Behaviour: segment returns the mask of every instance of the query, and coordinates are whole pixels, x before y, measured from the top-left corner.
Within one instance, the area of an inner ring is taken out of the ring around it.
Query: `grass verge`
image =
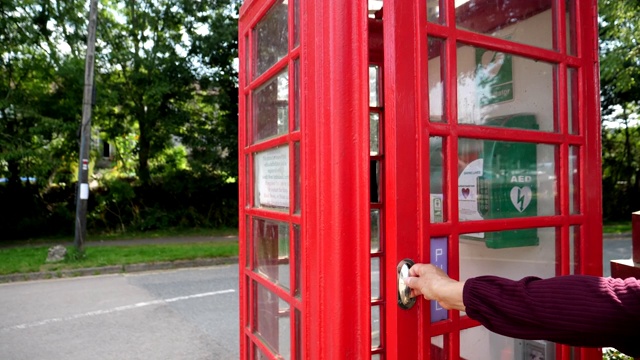
[[[86,247],[84,256],[67,256],[67,260],[57,263],[46,263],[48,247],[44,246],[22,247],[0,249],[0,275],[46,271],[56,271],[72,269],[112,266],[182,260],[190,260],[206,258],[238,256],[238,244],[234,242],[216,242],[214,243],[176,244],[158,245],[105,246]]]
[[[603,233],[607,234],[611,234],[630,233],[632,228],[632,226],[631,221],[621,221],[617,222],[605,222],[603,225]]]

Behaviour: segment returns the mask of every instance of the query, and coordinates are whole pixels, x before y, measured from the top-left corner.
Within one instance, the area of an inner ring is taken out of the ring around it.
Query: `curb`
[[[189,260],[179,260],[166,262],[146,263],[133,264],[110,266],[89,268],[73,269],[54,271],[12,274],[6,275],[0,275],[0,283],[6,283],[36,280],[41,280],[89,276],[112,274],[141,272],[150,271],[200,267],[233,264],[238,262],[238,256],[233,257],[227,257]]]

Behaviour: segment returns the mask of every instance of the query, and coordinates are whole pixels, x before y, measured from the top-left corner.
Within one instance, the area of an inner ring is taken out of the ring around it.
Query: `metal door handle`
[[[410,259],[404,259],[399,262],[397,266],[397,275],[398,305],[403,309],[407,310],[414,306],[416,299],[411,297],[411,289],[405,284],[404,279],[409,276],[409,270],[415,263]]]

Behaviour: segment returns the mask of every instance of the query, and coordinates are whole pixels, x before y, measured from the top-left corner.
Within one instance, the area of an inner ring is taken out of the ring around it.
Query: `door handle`
[[[397,266],[397,281],[398,301],[398,305],[403,309],[407,310],[413,307],[416,302],[416,298],[411,298],[411,288],[406,285],[403,279],[409,276],[409,270],[415,263],[410,259],[404,259],[399,262]]]

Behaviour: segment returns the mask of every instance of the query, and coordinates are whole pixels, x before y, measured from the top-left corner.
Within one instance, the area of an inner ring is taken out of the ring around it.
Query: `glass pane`
[[[381,172],[380,165],[380,161],[371,160],[370,163],[370,203],[380,203],[380,185],[381,187],[380,178]]]
[[[492,332],[481,326],[463,330],[460,332],[460,357],[469,360],[500,359],[504,359],[506,354],[510,354],[509,359],[555,359],[555,343],[545,341],[531,340],[524,340],[509,338]]]
[[[439,0],[427,0],[427,21],[441,24],[445,24],[444,17],[444,5],[443,1]],[[460,2],[458,0],[456,3]]]
[[[579,248],[580,234],[580,226],[570,226],[569,229],[570,250],[569,254],[570,262],[570,274],[575,274],[579,273],[579,261],[580,257],[576,250]],[[610,276],[610,267],[608,263],[607,266],[603,266],[603,276]],[[607,269],[609,270],[609,274],[607,273]],[[606,252],[606,245],[605,247],[605,254]]]
[[[577,69],[573,68],[568,68],[567,75],[567,88],[568,110],[568,128],[570,134],[580,134],[578,104],[579,106],[578,89],[578,73]]]
[[[289,207],[289,150],[287,146],[286,145],[254,154],[254,206],[283,211],[288,211]]]
[[[294,62],[294,122],[294,130],[296,131],[300,130],[301,108],[301,102],[300,104],[301,99],[300,92],[301,92],[300,85],[300,62],[298,58]]]
[[[276,295],[260,284],[257,284],[256,295],[256,313],[253,315],[256,320],[256,326],[254,330],[259,337],[276,353],[281,355],[286,359],[290,358],[290,311],[289,304],[282,300]]]
[[[250,217],[246,215],[245,220],[246,237],[245,240],[245,268],[249,268],[250,264],[250,260],[251,256],[250,249],[252,245],[252,240],[250,228]]]
[[[442,137],[429,137],[430,151],[429,157],[430,165],[430,223],[437,223],[445,221],[444,204],[444,190],[443,186],[444,180],[444,164],[443,141]]]
[[[456,21],[457,27],[476,32],[520,43],[551,49],[554,44],[552,35],[554,27],[552,9],[552,1],[546,0],[531,0],[525,1],[503,0],[456,0]]]
[[[447,120],[444,111],[444,92],[445,86],[443,81],[445,77],[444,71],[445,51],[445,41],[438,38],[428,37],[428,78],[429,110],[429,120],[433,122],[446,122]]]
[[[448,360],[448,353],[445,349],[444,336],[440,335],[431,338],[430,354],[429,359],[438,360]]]
[[[380,92],[381,94],[380,71],[380,67],[375,65],[369,65],[369,94],[370,102],[369,107],[378,107],[382,106],[381,103],[381,99]]]
[[[251,198],[250,191],[251,187],[250,174],[249,170],[250,168],[249,156],[245,154],[245,204],[246,208],[251,206]]]
[[[286,289],[289,289],[290,278],[289,257],[289,225],[285,223],[264,219],[255,218],[253,221],[254,243],[254,270],[264,275],[270,280]]]
[[[371,299],[380,299],[380,283],[381,285],[380,276],[380,257],[371,257],[371,272],[370,276],[371,288]]]
[[[250,112],[251,104],[249,99],[249,94],[246,94],[244,99],[245,113],[245,119],[244,133],[245,137],[243,146],[248,146],[251,142],[251,132]]]
[[[511,127],[552,132],[557,130],[554,103],[556,66],[547,63],[500,52],[469,46],[459,46],[457,54],[458,76],[458,123],[504,127]],[[527,120],[519,120],[523,118],[531,118]]]
[[[270,360],[270,357],[269,357],[262,352],[258,346],[254,344],[254,349],[255,359],[258,360]]]
[[[253,97],[253,118],[254,122],[253,133],[253,142],[288,133],[289,100],[288,100],[289,84],[287,67],[283,71],[268,81],[254,92]]]
[[[294,251],[295,271],[294,278],[295,276],[294,291],[294,295],[299,298],[301,297],[302,285],[302,275],[301,270],[302,266],[301,245],[301,234],[300,225],[293,225],[294,235]]]
[[[430,263],[448,273],[448,241],[447,237],[430,238]],[[437,301],[431,300],[431,323],[447,319],[448,317],[448,311],[441,306]]]
[[[566,48],[567,54],[572,55],[577,55],[576,48],[576,21],[575,23],[576,15],[576,1],[570,0],[565,0],[566,22],[566,26],[567,30],[566,35]]]
[[[370,155],[375,156],[379,154],[380,147],[379,144],[380,116],[381,115],[375,112],[370,112]]]
[[[300,43],[300,0],[294,0],[293,4],[294,10],[294,47],[297,47]]]
[[[372,348],[376,348],[381,346],[380,337],[381,322],[380,306],[372,306],[371,309],[371,344]]]
[[[580,188],[580,182],[581,178],[580,173],[580,148],[577,146],[569,146],[569,164],[568,168],[569,170],[569,210],[571,214],[579,214],[581,211],[580,197],[581,193]]]
[[[371,242],[371,253],[380,252],[380,232],[381,234],[380,225],[380,209],[372,209],[370,214]]]
[[[460,221],[556,215],[556,158],[557,150],[556,146],[530,143],[467,139],[459,139],[458,168],[458,200]]]
[[[244,39],[245,53],[244,61],[245,69],[245,80],[243,86],[247,86],[249,82],[249,79],[251,79],[249,62],[250,56],[250,49],[249,36],[245,35]]]
[[[482,239],[476,234],[461,234],[459,244],[460,274],[461,280],[484,275],[494,275],[516,280],[529,276],[537,276],[543,278],[549,278],[557,275],[556,271],[557,259],[556,233],[555,228],[535,228],[526,229],[483,233]]]
[[[294,213],[300,214],[301,210],[301,162],[300,143],[296,142],[294,145],[294,198],[295,200]]]
[[[280,60],[285,57],[288,52],[288,16],[287,1],[281,0],[276,3],[256,26],[253,33],[253,37],[255,40],[255,46],[254,61],[255,65],[254,70],[254,78],[260,75]]]

